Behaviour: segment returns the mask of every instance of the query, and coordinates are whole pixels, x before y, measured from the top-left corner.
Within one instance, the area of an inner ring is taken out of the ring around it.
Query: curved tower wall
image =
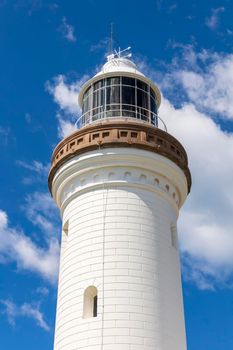
[[[183,171],[173,162],[166,157],[146,150],[131,148],[103,148],[98,149],[75,156],[63,163],[56,172],[53,180],[52,191],[54,198],[61,209],[63,227],[54,350],[61,350],[156,350],[185,350],[186,346],[179,260],[179,253],[177,248],[176,225],[179,208],[187,196],[187,181]],[[90,286],[95,286],[98,291],[97,317],[84,318],[84,292]]]
[[[191,179],[186,152],[180,143],[173,136],[158,128],[159,120],[157,113],[161,100],[160,92],[154,83],[137,70],[135,64],[126,58],[122,58],[119,53],[118,58],[111,54],[101,71],[83,85],[79,95],[79,104],[84,113],[75,124],[81,128],[61,141],[57,146],[53,154],[49,180],[50,191],[61,212],[62,222],[62,238],[54,350],[186,350],[185,329],[176,224],[180,208],[183,204],[191,186]]]

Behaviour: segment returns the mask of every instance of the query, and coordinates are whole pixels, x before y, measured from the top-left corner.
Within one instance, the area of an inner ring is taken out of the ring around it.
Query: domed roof
[[[120,72],[137,74],[138,75],[142,75],[140,76],[145,77],[144,74],[143,74],[137,69],[136,64],[127,58],[123,57],[116,57],[113,55],[109,55],[107,58],[108,60],[103,66],[100,72],[99,72],[94,76],[96,77],[103,74],[110,73]]]

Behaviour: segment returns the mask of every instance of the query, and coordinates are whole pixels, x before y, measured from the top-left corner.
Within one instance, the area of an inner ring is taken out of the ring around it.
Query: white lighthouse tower
[[[79,95],[79,103],[84,113],[77,123],[77,131],[62,140],[57,146],[53,154],[49,180],[49,186],[53,197],[61,212],[62,222],[62,237],[54,350],[186,350],[186,342],[176,224],[180,208],[184,202],[191,186],[191,181],[186,152],[180,143],[171,135],[160,127],[157,112],[161,99],[159,90],[152,82],[140,72],[132,61],[118,53],[110,56],[100,72],[84,84]]]

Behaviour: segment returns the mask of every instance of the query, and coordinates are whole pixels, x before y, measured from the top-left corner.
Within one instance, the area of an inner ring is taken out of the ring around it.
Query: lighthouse
[[[180,209],[190,191],[191,179],[186,152],[180,142],[166,130],[158,115],[161,98],[159,89],[150,79],[140,72],[131,59],[120,52],[110,55],[100,71],[83,85],[77,101],[82,109],[82,115],[77,122],[77,130],[62,140],[53,152],[49,177],[49,187],[53,198],[60,210],[62,221],[62,233],[54,346],[54,350],[186,350],[186,342],[177,230],[177,221]]]

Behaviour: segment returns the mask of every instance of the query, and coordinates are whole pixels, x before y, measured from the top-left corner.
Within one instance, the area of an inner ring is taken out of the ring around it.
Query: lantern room
[[[84,85],[79,95],[79,103],[82,113],[76,124],[79,129],[88,124],[105,119],[135,119],[142,122],[151,124],[158,128],[158,114],[157,114],[161,99],[160,91],[155,84],[141,73],[133,62],[127,58],[112,54],[108,56],[108,60],[103,67],[101,71],[97,74]]]

